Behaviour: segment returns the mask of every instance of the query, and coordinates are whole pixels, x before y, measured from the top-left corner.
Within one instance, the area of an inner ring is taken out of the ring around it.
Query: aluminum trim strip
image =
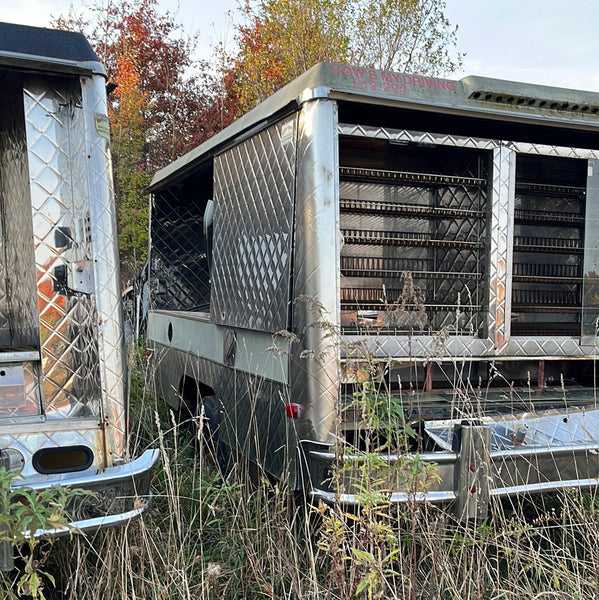
[[[118,526],[129,522],[134,519],[139,517],[149,509],[153,498],[153,494],[148,494],[145,498],[143,505],[138,508],[122,513],[78,521],[71,522],[68,527],[49,529],[39,529],[34,532],[33,538],[50,537],[59,537],[67,535],[72,535],[74,531],[82,533],[89,532],[104,528]],[[24,532],[24,536],[28,537],[27,532]]]
[[[564,481],[555,481],[504,487],[492,488],[490,491],[490,497],[509,497],[528,493],[553,492],[561,490],[572,489],[591,488],[599,485],[599,478],[589,478],[585,479],[576,479]]]
[[[338,324],[340,317],[340,281],[339,258],[340,254],[339,215],[339,163],[337,137],[337,105],[333,102],[321,99],[304,104],[300,113],[298,133],[296,206],[295,211],[295,235],[293,313],[292,329],[300,341],[292,346],[291,371],[291,397],[304,408],[299,425],[299,438],[327,443],[334,424],[339,375],[335,358],[339,351],[330,333],[329,324]]]
[[[419,502],[442,503],[454,501],[457,497],[455,492],[451,491],[441,492],[431,492],[411,494],[396,492],[383,496],[392,504],[403,504],[414,501]],[[311,498],[316,501],[321,500],[327,504],[339,503],[346,506],[358,506],[363,504],[356,494],[338,494],[315,488],[309,491]]]

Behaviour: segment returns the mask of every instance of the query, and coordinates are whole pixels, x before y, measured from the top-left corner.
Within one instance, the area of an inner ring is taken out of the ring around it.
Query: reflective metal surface
[[[313,100],[302,107],[299,124],[297,194],[295,212],[295,231],[293,315],[293,330],[300,342],[293,346],[290,377],[291,399],[304,407],[299,427],[301,439],[323,442],[329,441],[335,417],[339,376],[336,360],[338,349],[333,331],[339,321],[339,300],[338,259],[340,247],[339,224],[339,207],[338,150],[336,142],[337,112],[335,103],[325,100]]]
[[[34,266],[33,231],[29,190],[29,179],[23,107],[22,75],[0,71],[1,88],[0,97],[3,109],[0,113],[0,209],[2,216],[0,223],[0,345],[0,363],[19,363],[23,375],[21,384],[4,402],[0,402],[0,419],[40,414],[42,408],[40,391],[39,334],[36,294],[36,278]]]
[[[287,328],[288,323],[293,209],[295,186],[295,165],[296,129],[295,118],[284,120],[234,147],[214,160],[214,192],[215,208],[214,217],[211,313],[214,322],[222,325],[255,329],[274,333]]]
[[[57,284],[57,272],[70,273],[73,265],[92,261],[89,195],[81,89],[78,79],[52,80],[52,88],[46,78],[29,78],[25,83],[24,95],[32,213],[42,361],[43,393],[43,410],[47,418],[100,416],[101,393],[99,379],[98,335],[96,310],[93,295],[71,292],[72,283],[66,278],[62,287]],[[57,231],[64,231],[64,238],[57,239]]]
[[[0,386],[0,447],[15,446],[27,458],[23,478],[33,474],[29,459],[34,452],[43,446],[81,444],[94,449],[94,466],[107,466],[125,452],[125,421],[124,356],[116,229],[110,169],[109,142],[101,121],[106,116],[106,98],[103,78],[49,77],[1,72],[4,80],[3,105],[12,109],[2,111],[0,200],[2,212],[0,228],[0,250],[4,258],[0,270]],[[64,422],[66,426],[50,425],[49,421]]]
[[[94,492],[90,496],[77,498],[71,505],[66,505],[69,516],[69,526],[60,529],[40,530],[32,532],[35,537],[46,536],[58,536],[67,534],[74,528],[80,531],[87,532],[101,528],[123,524],[139,516],[148,509],[152,498],[150,491],[150,480],[151,474],[159,458],[159,450],[146,450],[140,457],[124,465],[109,468],[100,473],[86,474],[70,474],[56,479],[62,485]],[[46,486],[47,482],[33,483],[28,487],[38,489]]]
[[[593,446],[599,444],[599,410],[551,410],[545,414],[533,413],[522,413],[517,416],[490,417],[482,418],[481,422],[489,426],[491,430],[489,445],[490,452],[511,451],[529,451],[533,449],[558,449],[559,447],[583,445]],[[442,447],[449,450],[453,443],[454,427],[459,421],[432,421],[426,424],[426,432]]]
[[[110,151],[110,141],[108,136],[105,80],[101,76],[82,80],[82,96],[85,107],[84,122],[88,166],[86,174],[87,186],[90,194],[89,213],[91,232],[91,250],[93,258],[93,279],[98,341],[100,380],[104,422],[107,426],[106,435],[107,460],[109,465],[116,459],[125,457],[127,450],[125,446],[127,429],[126,364],[119,258],[117,243],[116,210],[114,200]],[[91,357],[89,348],[83,356]]]

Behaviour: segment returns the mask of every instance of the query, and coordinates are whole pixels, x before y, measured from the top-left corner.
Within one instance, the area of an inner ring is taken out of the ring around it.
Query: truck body
[[[406,436],[408,449],[437,471],[418,494],[434,502],[451,502],[461,517],[483,517],[491,498],[596,485],[599,469],[596,381],[599,253],[599,94],[471,76],[458,81],[324,63],[312,68],[220,133],[157,173],[152,183],[147,342],[154,355],[156,390],[172,407],[207,412],[220,443],[317,499],[359,502],[358,464],[375,447],[365,431],[374,421],[363,404],[375,384]],[[379,455],[391,466],[400,464],[407,450],[387,440],[378,444]],[[397,476],[386,484],[391,502],[407,501],[412,493]]]
[[[0,465],[17,474],[11,485],[42,489],[58,484],[95,491],[94,496],[80,496],[76,505],[69,507],[71,523],[82,530],[121,523],[143,512],[148,500],[150,475],[158,454],[153,449],[132,461],[128,453],[126,369],[115,211],[111,174],[106,73],[85,37],[76,33],[0,23],[0,229]],[[10,568],[10,550],[6,550],[7,562],[2,568]]]

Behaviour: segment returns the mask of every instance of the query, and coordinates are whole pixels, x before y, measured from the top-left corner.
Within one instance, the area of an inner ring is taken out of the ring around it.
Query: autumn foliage
[[[88,21],[71,13],[53,23],[60,28],[81,31],[88,37],[116,87],[109,97],[109,107],[122,268],[125,280],[132,278],[142,265],[147,251],[148,200],[145,189],[154,172],[210,137],[316,63],[328,61],[427,74],[449,73],[460,65],[461,55],[452,55],[456,32],[444,16],[445,0],[245,0],[240,12],[241,22],[235,26],[236,35],[234,51],[222,46],[215,49],[212,63],[195,59],[198,37],[184,35],[170,12],[159,12],[159,0],[109,0],[101,7],[86,6]]]
[[[233,110],[238,117],[318,62],[328,61],[343,62],[348,58],[349,38],[346,29],[346,17],[350,3],[346,0],[265,0],[256,4],[246,1],[243,12],[245,22],[237,26],[237,40],[238,52],[223,62],[224,85]]]
[[[81,31],[87,36],[107,71],[109,79],[116,86],[109,96],[109,113],[122,268],[125,279],[131,279],[143,263],[147,249],[148,198],[145,190],[154,172],[211,136],[223,126],[215,107],[219,89],[205,62],[194,60],[196,37],[185,37],[171,15],[158,11],[158,0],[110,0],[102,9],[92,9],[88,22],[72,14],[57,20],[55,25],[61,28]]]

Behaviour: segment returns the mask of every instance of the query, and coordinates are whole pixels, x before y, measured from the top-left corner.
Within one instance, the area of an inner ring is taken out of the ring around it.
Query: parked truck
[[[360,501],[359,465],[376,451],[395,475],[381,486],[392,503],[419,497],[451,505],[460,518],[483,518],[491,500],[573,487],[595,487],[599,479],[599,413],[597,403],[599,284],[599,94],[474,76],[454,80],[332,64],[318,64],[206,142],[157,173],[152,181],[147,343],[153,355],[156,390],[173,408],[204,415],[220,448],[258,464],[265,472],[320,500],[350,504]],[[432,476],[415,488],[403,472],[406,456],[417,457]],[[392,443],[390,431],[404,431],[403,443]]]
[[[43,489],[58,485],[88,490],[95,494],[77,496],[68,508],[70,524],[82,531],[125,522],[143,512],[148,504],[150,477],[158,452],[150,449],[132,461],[128,449],[126,370],[119,265],[111,172],[106,73],[85,37],[76,33],[0,23],[0,270],[0,466],[13,473],[12,486]],[[11,542],[3,542],[0,569],[12,568]],[[28,532],[32,535],[57,535],[71,530],[67,527],[60,530]]]

